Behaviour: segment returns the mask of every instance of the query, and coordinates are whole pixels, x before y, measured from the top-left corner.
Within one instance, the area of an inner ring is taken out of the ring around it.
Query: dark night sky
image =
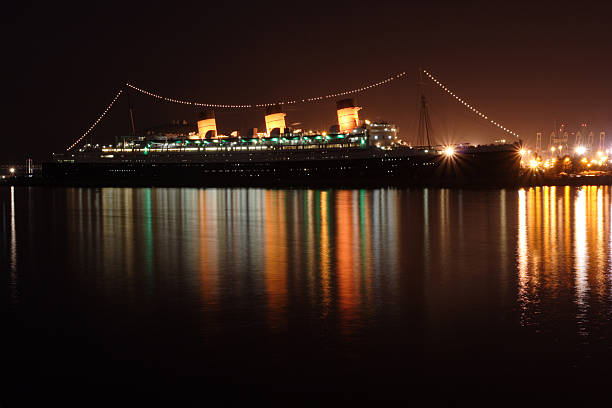
[[[212,103],[257,103],[284,98],[315,96],[372,83],[397,72],[408,71],[407,78],[356,96],[363,118],[385,119],[399,125],[402,138],[414,141],[416,114],[416,69],[420,65],[430,70],[458,94],[495,119],[533,143],[538,129],[550,134],[555,120],[566,122],[573,129],[586,120],[595,132],[606,129],[612,142],[611,77],[612,6],[594,6],[581,1],[570,4],[526,2],[419,2],[418,6],[407,2],[287,2],[283,3],[250,2],[248,7],[237,2],[155,3],[82,2],[74,4],[20,2],[3,10],[2,36],[6,59],[2,62],[5,84],[4,148],[0,149],[0,163],[11,161],[21,163],[27,157],[46,160],[52,151],[61,152],[91,124],[125,81],[169,96]],[[485,143],[505,136],[469,113],[429,85],[433,123],[437,141]],[[132,95],[139,129],[177,119],[196,120],[196,108],[162,103],[143,96]],[[301,122],[303,128],[326,128],[335,121],[334,99],[318,103],[296,105],[288,111],[288,123]],[[128,133],[127,105],[123,97],[93,134],[97,142],[111,142],[115,135]],[[264,126],[262,110],[216,113],[220,131]]]

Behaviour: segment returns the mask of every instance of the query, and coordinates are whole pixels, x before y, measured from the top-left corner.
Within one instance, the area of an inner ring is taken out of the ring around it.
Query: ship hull
[[[292,156],[286,159],[252,160],[237,160],[231,157],[224,160],[203,160],[201,156],[183,159],[179,162],[159,156],[150,158],[118,157],[111,160],[88,160],[84,158],[74,162],[52,162],[43,164],[43,177],[47,184],[90,186],[185,186],[208,187],[342,187],[413,186],[511,186],[517,184],[520,170],[520,162],[514,150],[500,150],[496,151],[456,153],[453,157],[437,154],[409,154],[399,151],[382,151],[376,155],[360,154],[337,154],[333,157]]]

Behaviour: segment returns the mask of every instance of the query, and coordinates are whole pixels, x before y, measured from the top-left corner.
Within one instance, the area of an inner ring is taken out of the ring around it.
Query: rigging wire
[[[264,107],[276,105],[285,105],[317,101],[362,92],[388,83],[394,80],[405,76],[407,72],[402,72],[391,76],[383,80],[357,88],[340,92],[332,93],[315,97],[305,98],[290,99],[283,101],[254,104],[215,104],[190,101],[167,97],[138,87],[130,83],[126,83],[125,85],[145,95],[169,102],[180,104],[206,107],[221,108],[230,108],[239,109],[259,107]]]
[[[168,102],[187,105],[218,108],[228,108],[241,109],[259,107],[265,107],[275,105],[285,105],[317,101],[358,93],[380,86],[384,85],[394,80],[405,76],[406,72],[404,71],[377,82],[353,89],[314,97],[299,99],[293,99],[284,101],[254,104],[213,104],[189,101],[163,96],[147,90],[135,86],[130,83],[125,83],[126,86],[145,95]],[[480,117],[506,132],[518,138],[520,136],[515,132],[495,121],[488,118],[488,116],[472,106],[466,100],[459,97],[441,82],[436,77],[426,70],[422,70],[423,73],[448,94],[471,111]],[[70,151],[92,131],[105,116],[123,92],[123,89],[118,91],[112,101],[87,130],[68,147],[65,151]]]
[[[123,92],[123,90],[119,90],[111,102],[106,108],[93,123],[80,137],[76,139],[74,143],[69,146],[65,151],[69,151],[73,148],[91,132],[108,112],[119,97]]]
[[[483,113],[479,110],[475,108],[464,99],[459,97],[434,76],[426,70],[423,70],[423,73],[427,75],[432,81],[448,94],[454,98],[460,103],[477,115],[482,118],[490,121],[490,123],[508,133],[518,138],[519,134],[515,132],[495,121],[488,118],[488,116]]]

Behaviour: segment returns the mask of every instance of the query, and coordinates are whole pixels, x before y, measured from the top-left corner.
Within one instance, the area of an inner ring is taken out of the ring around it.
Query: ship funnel
[[[337,101],[337,113],[338,119],[339,129],[341,133],[345,133],[349,132],[353,129],[359,125],[359,119],[358,112],[361,108],[355,106],[354,101],[352,98]]]
[[[286,113],[282,112],[280,105],[274,105],[266,108],[266,113],[265,117],[266,125],[266,130],[268,135],[272,135],[273,132],[276,135],[284,133],[285,129],[285,119]]]
[[[197,123],[198,127],[198,134],[192,138],[207,139],[215,138],[217,134],[216,122],[214,111],[210,110],[203,110],[199,115],[199,119]]]

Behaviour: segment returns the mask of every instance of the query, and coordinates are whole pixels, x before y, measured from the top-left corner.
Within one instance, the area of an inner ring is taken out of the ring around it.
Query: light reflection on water
[[[518,299],[521,311],[521,325],[526,326],[535,326],[538,330],[574,315],[575,333],[581,336],[589,336],[594,328],[600,331],[610,318],[611,266],[610,196],[612,192],[609,186],[585,186],[580,188],[560,187],[539,187],[518,191],[518,222],[517,245],[518,283]]]
[[[587,250],[587,230],[586,207],[587,203],[586,196],[587,192],[586,189],[580,189],[575,200],[575,232],[574,237],[575,259],[575,276],[576,302],[578,306],[578,312],[577,317],[580,323],[583,323],[586,318],[586,310],[587,306],[586,299],[588,289],[587,272],[588,255]],[[584,326],[580,329],[584,332]]]
[[[342,320],[341,329],[348,335],[357,327],[363,327],[383,301],[391,309],[399,294],[400,259],[406,256],[426,270],[430,268],[433,245],[445,257],[451,253],[451,209],[449,190],[417,192],[403,200],[398,190],[242,190],[152,189],[68,189],[66,209],[70,258],[74,258],[74,269],[91,272],[110,296],[121,295],[133,300],[142,288],[145,294],[153,295],[162,281],[165,288],[186,284],[178,292],[188,292],[196,288],[205,313],[211,315],[231,299],[232,307],[244,307],[255,298],[254,306],[265,310],[270,329],[281,329],[287,325],[289,302],[307,302],[323,319],[332,311]],[[430,223],[429,196],[435,197],[434,214],[443,216]],[[425,216],[426,223],[415,222],[409,211],[417,209],[415,217]],[[442,238],[435,246],[429,238],[432,233]],[[420,208],[413,205],[420,201]]]
[[[17,300],[23,295],[18,286],[31,271],[48,270],[74,282],[74,287],[86,287],[100,301],[131,307],[148,307],[155,302],[186,305],[185,310],[196,311],[198,318],[188,323],[208,334],[236,327],[282,334],[298,327],[351,342],[368,333],[418,339],[426,348],[448,350],[487,341],[485,328],[495,327],[502,333],[514,330],[577,337],[576,343],[599,341],[609,349],[611,330],[608,323],[612,312],[612,244],[611,188],[607,187],[540,187],[523,190],[452,190],[438,189],[316,190],[113,188],[87,189],[12,189],[4,195],[3,239],[9,243],[5,256]],[[47,254],[34,258],[29,253]]]
[[[9,245],[10,256],[9,263],[10,272],[9,283],[11,298],[14,302],[18,299],[17,284],[17,247],[15,205],[15,189],[12,185],[10,188],[10,203],[9,228],[10,232]]]

